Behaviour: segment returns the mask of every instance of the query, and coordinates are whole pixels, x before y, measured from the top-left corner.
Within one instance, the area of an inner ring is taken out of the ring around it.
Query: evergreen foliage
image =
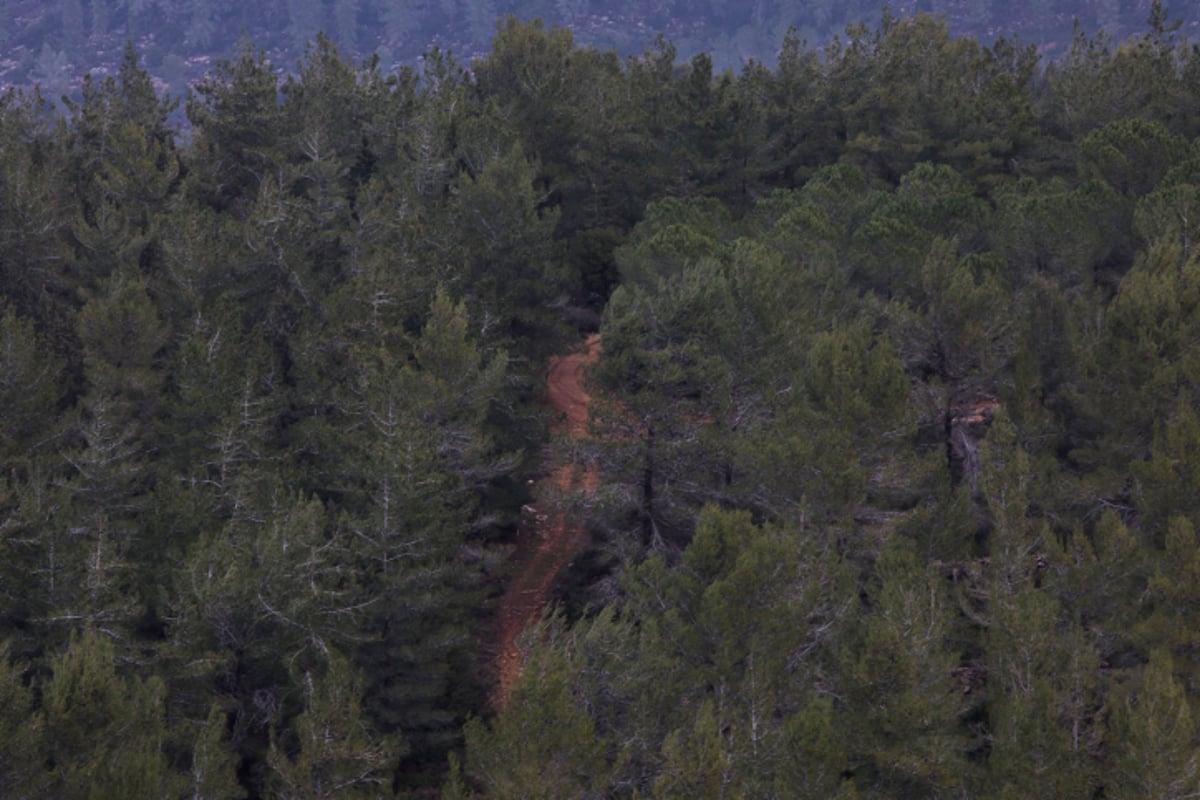
[[[491,52],[466,65],[432,50],[419,71],[348,59],[317,29],[359,30],[374,4],[288,2],[289,36],[314,40],[286,79],[248,42],[195,86],[187,102],[191,136],[175,136],[164,100],[129,48],[115,77],[94,80],[58,115],[35,93],[0,98],[0,793],[7,797],[309,798],[402,796],[493,797],[1190,797],[1198,791],[1200,438],[1200,169],[1199,56],[1155,2],[1147,34],[1121,43],[1079,32],[1067,56],[1050,65],[1019,44],[958,38],[927,14],[854,26],[820,52],[789,31],[777,64],[720,72],[707,54],[683,59],[665,37],[625,63],[541,22],[502,21]],[[592,539],[571,573],[564,605],[524,639],[524,672],[505,708],[488,708],[489,627],[527,487],[550,456],[594,465],[597,488],[574,506]],[[594,405],[587,439],[554,438],[540,400],[546,358],[598,324],[604,352],[586,377]],[[444,2],[438,12],[479,25],[487,8]],[[205,37],[213,5],[195,10],[192,37]],[[154,4],[125,4],[134,21]]]

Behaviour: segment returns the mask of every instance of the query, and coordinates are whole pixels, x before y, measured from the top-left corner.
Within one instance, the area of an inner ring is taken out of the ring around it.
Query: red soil
[[[517,536],[515,558],[520,566],[499,603],[496,619],[494,646],[497,681],[491,700],[494,708],[501,709],[506,705],[523,666],[517,640],[527,626],[541,618],[555,583],[562,571],[587,543],[586,531],[568,521],[562,511],[527,505]],[[555,430],[575,439],[587,438],[590,397],[584,387],[584,368],[598,359],[601,347],[599,334],[588,337],[585,349],[550,359],[546,400],[563,417],[554,426]],[[581,492],[589,495],[599,479],[593,466],[580,468],[572,463],[558,466],[538,483],[558,493]]]

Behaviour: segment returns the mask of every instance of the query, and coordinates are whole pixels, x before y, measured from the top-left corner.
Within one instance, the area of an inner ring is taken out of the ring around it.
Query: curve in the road
[[[527,505],[517,537],[517,549],[513,557],[521,565],[501,598],[497,610],[494,645],[497,679],[492,698],[494,708],[502,709],[507,703],[522,666],[518,639],[527,626],[539,619],[549,601],[554,584],[564,569],[587,543],[586,532],[577,522],[568,520],[562,512]],[[547,402],[562,415],[555,428],[574,440],[588,437],[588,418],[590,399],[584,384],[586,367],[600,358],[600,335],[594,334],[587,339],[585,347],[569,354],[551,358],[547,378]],[[576,492],[591,493],[599,478],[594,468],[566,464],[558,466],[540,482],[562,493]]]

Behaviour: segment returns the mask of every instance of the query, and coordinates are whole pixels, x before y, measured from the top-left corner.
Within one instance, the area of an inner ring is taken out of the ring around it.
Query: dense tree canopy
[[[577,45],[569,30],[508,18],[470,68],[434,49],[418,71],[348,58],[319,29],[355,30],[366,5],[288,3],[289,34],[310,44],[285,82],[249,41],[191,90],[184,137],[131,48],[116,76],[87,80],[80,100],[53,112],[38,93],[7,92],[0,106],[0,794],[13,797],[315,798],[429,795],[452,797],[1189,797],[1197,791],[1200,574],[1200,293],[1200,55],[1154,3],[1148,32],[1121,43],[1079,32],[1065,58],[1045,64],[1031,47],[956,37],[924,13],[851,28],[820,52],[782,30],[778,63],[720,72],[708,54],[685,58],[662,36],[632,59]],[[525,670],[504,709],[489,708],[488,628],[528,489],[549,457],[594,464],[600,483],[578,513],[592,536],[553,612],[526,641]],[[604,353],[588,377],[595,401],[587,440],[556,439],[540,399],[546,359],[598,325]],[[195,4],[191,36],[206,36],[216,5]],[[487,8],[441,6],[484,26]],[[131,21],[152,4],[127,3]]]

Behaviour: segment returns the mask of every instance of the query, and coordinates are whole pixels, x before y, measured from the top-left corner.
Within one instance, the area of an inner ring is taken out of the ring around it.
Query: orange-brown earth
[[[518,565],[517,571],[499,602],[496,618],[494,640],[497,679],[492,698],[493,707],[500,709],[506,705],[523,665],[518,640],[527,626],[540,618],[550,598],[555,582],[566,567],[587,543],[587,534],[577,521],[568,520],[563,510],[543,501],[525,507],[516,539],[516,550],[513,556]],[[553,357],[549,361],[546,401],[561,416],[554,425],[555,431],[573,439],[587,438],[590,398],[584,386],[585,368],[600,357],[600,335],[594,334],[587,339],[585,347],[566,355]],[[575,492],[590,494],[599,479],[594,466],[580,467],[573,463],[557,464],[539,483],[537,495],[566,497]]]

